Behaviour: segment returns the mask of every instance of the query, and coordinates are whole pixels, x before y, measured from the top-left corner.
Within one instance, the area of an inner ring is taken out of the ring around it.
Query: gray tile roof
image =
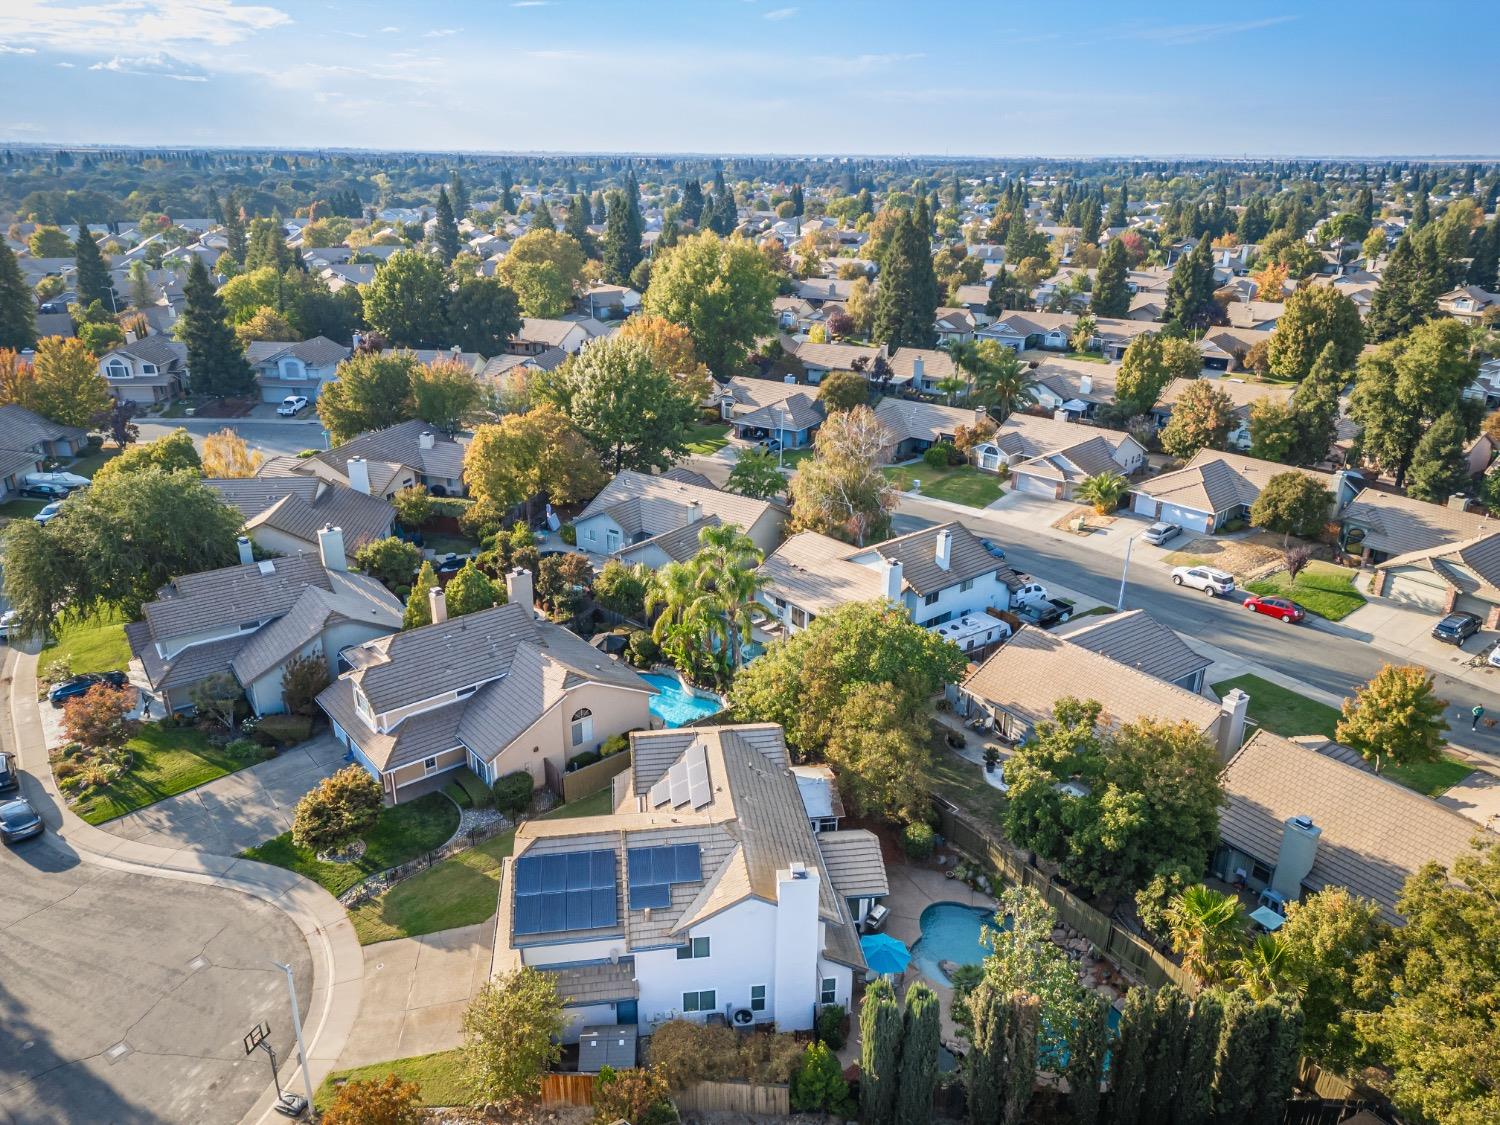
[[[303,541],[316,551],[318,530],[329,525],[343,529],[346,552],[351,555],[372,541],[388,537],[395,519],[395,510],[391,504],[379,496],[368,496],[342,484],[321,482],[323,486],[321,493],[310,500],[299,494],[289,494],[246,520],[246,530],[253,531],[261,527],[273,528]],[[270,482],[296,478],[256,478]]]
[[[301,342],[267,341],[253,341],[247,344],[245,350],[246,359],[253,367],[273,367],[284,357],[297,358],[310,367],[320,367],[341,362],[351,354],[352,348],[320,335]]]
[[[77,441],[87,436],[87,430],[77,427],[61,425],[18,405],[8,404],[0,407],[0,449],[27,452],[48,442],[64,440]]]
[[[347,480],[347,462],[354,457],[362,457],[371,463],[372,491],[384,491],[375,486],[374,462],[387,462],[408,467],[425,476],[458,480],[462,474],[462,466],[466,443],[455,440],[418,418],[381,430],[362,434],[341,445],[310,458],[308,462],[318,462],[335,470]],[[430,449],[421,449],[420,438],[425,431],[434,435],[434,446]]]
[[[704,528],[721,526],[722,522],[718,516],[714,515],[623,547],[616,553],[621,560],[628,563],[633,556],[651,548],[659,549],[674,561],[685,561],[696,556],[700,549],[700,533]]]
[[[1381,569],[1425,564],[1459,592],[1500,601],[1500,527],[1467,540],[1394,557],[1377,566]]]
[[[638,994],[633,959],[622,958],[620,962],[565,967],[551,970],[565,1005],[581,1005],[636,998]],[[637,1029],[635,1025],[627,1025],[617,1030],[630,1033],[632,1040]]]
[[[1345,506],[1340,515],[1345,524],[1365,529],[1365,536],[1360,546],[1396,556],[1422,551],[1466,540],[1498,526],[1493,517],[1471,513],[1395,494],[1367,488],[1360,492]]]
[[[889,884],[878,837],[864,828],[818,833],[815,837],[828,873],[839,893],[846,898],[865,897],[882,897],[889,894]]]
[[[1284,404],[1290,401],[1296,388],[1293,386],[1251,382],[1234,378],[1187,379],[1178,378],[1172,380],[1163,391],[1156,404],[1157,409],[1173,407],[1192,384],[1202,382],[1225,394],[1234,404],[1234,412],[1237,417],[1247,420],[1253,403],[1264,400]]]
[[[887,396],[882,397],[875,410],[876,417],[890,434],[893,441],[915,440],[938,441],[944,434],[951,438],[959,426],[972,426],[977,419],[974,410],[953,407],[912,399],[904,399]]]
[[[1203,449],[1183,469],[1161,475],[1140,485],[1137,490],[1160,501],[1174,503],[1195,511],[1214,513],[1226,511],[1238,505],[1252,505],[1268,481],[1274,476],[1289,472],[1302,472],[1333,492],[1334,479],[1331,474],[1296,468],[1226,452]]]
[[[232,660],[250,639],[249,635],[229,637],[188,647],[169,660],[163,660],[158,656],[146,621],[126,625],[126,635],[133,654],[141,661],[149,682],[158,692],[188,686],[215,674],[229,672]]]
[[[1139,446],[1138,442],[1127,432],[1046,417],[1017,413],[1013,413],[1001,423],[991,441],[1007,454],[1034,457],[1068,448],[1095,436],[1102,436],[1115,450],[1126,441]]]
[[[165,335],[159,334],[150,334],[135,341],[118,346],[99,358],[103,359],[114,353],[125,353],[152,364],[163,370],[180,370],[186,365],[187,349],[185,345]],[[132,383],[140,383],[141,379],[134,379]]]
[[[1220,817],[1220,838],[1274,868],[1286,820],[1307,815],[1322,831],[1311,872],[1303,883],[1313,890],[1339,885],[1379,903],[1388,921],[1399,922],[1396,906],[1405,879],[1429,861],[1447,865],[1468,851],[1471,838],[1496,838],[1462,816],[1402,785],[1262,730],[1253,735],[1227,764],[1221,776],[1226,798]]]
[[[160,591],[158,600],[147,604],[142,611],[157,642],[236,624],[279,616],[287,611],[309,585],[331,590],[330,580],[318,556],[299,555],[181,576]]]
[[[690,504],[698,503],[701,516],[716,515],[726,523],[733,523],[748,531],[768,512],[777,506],[769,502],[662,476],[653,476],[625,469],[617,474],[575,519],[575,523],[606,512],[629,534],[658,534],[684,526]]]
[[[740,424],[770,429],[805,430],[820,425],[825,419],[825,412],[820,402],[801,391],[795,391],[776,402],[742,413],[736,413],[734,421]]]
[[[990,573],[998,573],[1008,584],[1015,576],[1011,568],[988,553],[974,534],[961,522],[954,521],[930,527],[876,544],[866,550],[875,552],[887,560],[902,563],[904,583],[920,596]],[[944,531],[951,532],[950,564],[947,568],[940,567],[935,559],[938,535]]]
[[[896,380],[910,380],[916,377],[917,361],[921,361],[923,379],[936,380],[957,374],[957,368],[950,353],[942,350],[906,347],[896,348],[888,359]]]
[[[816,532],[799,532],[791,536],[766,558],[757,571],[767,579],[767,593],[780,597],[808,612],[820,613],[846,603],[874,600],[884,595],[883,575],[876,568],[848,561],[855,550],[848,544]]]
[[[1068,641],[1166,681],[1175,682],[1211,665],[1213,661],[1190,648],[1177,634],[1142,610],[1133,610],[1094,619],[1093,623],[1066,633]]]
[[[330,590],[309,586],[285,615],[255,632],[234,657],[232,669],[242,684],[247,684],[288,659],[314,640],[331,624],[338,622],[357,623],[394,632],[402,627],[403,603],[375,579],[366,575],[329,570]]]

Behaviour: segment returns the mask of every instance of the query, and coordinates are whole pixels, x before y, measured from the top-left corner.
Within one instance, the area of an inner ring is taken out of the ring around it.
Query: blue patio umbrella
[[[868,966],[874,972],[881,975],[896,975],[905,971],[911,960],[911,953],[900,941],[884,933],[863,936],[860,940],[861,948]]]

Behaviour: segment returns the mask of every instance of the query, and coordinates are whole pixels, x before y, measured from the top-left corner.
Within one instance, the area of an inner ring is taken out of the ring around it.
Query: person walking
[[[1479,722],[1485,715],[1485,708],[1481,705],[1476,704],[1472,709],[1471,714],[1472,717],[1471,730],[1477,730],[1477,726]]]

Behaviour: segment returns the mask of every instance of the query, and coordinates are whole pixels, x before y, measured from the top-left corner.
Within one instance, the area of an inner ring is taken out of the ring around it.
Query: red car
[[[1250,595],[1243,603],[1244,607],[1255,612],[1278,618],[1287,623],[1300,623],[1305,618],[1305,611],[1293,601],[1282,597]]]

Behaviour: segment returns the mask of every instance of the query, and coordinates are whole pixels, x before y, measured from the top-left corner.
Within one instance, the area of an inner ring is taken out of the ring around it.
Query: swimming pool
[[[685,687],[675,676],[659,673],[645,673],[642,677],[659,690],[649,701],[649,710],[664,722],[667,727],[678,727],[693,721],[719,712],[723,708],[718,700],[709,696],[700,695]]]
[[[951,981],[939,966],[942,961],[958,965],[981,964],[989,949],[980,940],[983,932],[997,928],[993,911],[954,903],[935,903],[924,909],[919,921],[922,935],[911,951],[920,971],[933,981],[951,985]]]

